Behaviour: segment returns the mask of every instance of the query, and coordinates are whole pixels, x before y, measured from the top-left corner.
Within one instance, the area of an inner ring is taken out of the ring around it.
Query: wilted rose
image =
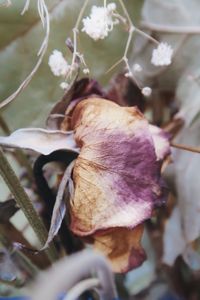
[[[81,101],[76,105],[71,115],[70,127],[74,132],[74,139],[80,149],[80,153],[75,163],[73,174],[73,178],[75,190],[70,205],[71,229],[75,235],[89,238],[96,248],[102,251],[108,256],[112,263],[115,272],[125,272],[141,264],[146,256],[140,245],[140,241],[143,231],[142,222],[151,217],[154,207],[162,204],[165,200],[165,187],[161,178],[160,171],[162,161],[169,152],[169,145],[166,135],[158,128],[150,125],[136,107],[121,107],[115,103],[101,98],[90,98]]]
[[[0,144],[15,147],[28,148],[46,154],[59,149],[70,149],[79,152],[73,168],[72,176],[74,187],[74,192],[71,196],[69,208],[70,212],[70,228],[73,233],[90,243],[109,258],[115,272],[125,272],[140,265],[145,260],[145,253],[140,244],[145,220],[151,218],[154,208],[163,204],[166,198],[166,189],[161,176],[161,164],[170,151],[168,139],[164,132],[157,127],[150,125],[141,112],[135,107],[122,107],[111,101],[101,98],[101,95],[82,98],[72,102],[67,108],[64,120],[59,124],[60,130],[24,129],[18,130],[8,137],[0,137]],[[52,239],[59,229],[52,226],[51,235],[48,241]],[[52,220],[57,220],[56,211]],[[53,222],[61,224],[60,220]],[[57,107],[63,107],[60,103]],[[58,211],[59,205],[56,205]]]

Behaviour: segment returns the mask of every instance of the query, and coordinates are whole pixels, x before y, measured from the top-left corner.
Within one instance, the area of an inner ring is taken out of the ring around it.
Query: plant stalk
[[[48,235],[47,231],[41,219],[37,213],[32,203],[24,189],[21,185],[19,180],[9,163],[6,157],[1,149],[0,150],[0,174],[9,188],[11,193],[12,193],[17,203],[22,210],[42,245],[44,245],[47,239]],[[45,251],[48,257],[51,262],[55,261],[57,257],[56,251],[53,244],[50,244],[49,248]]]

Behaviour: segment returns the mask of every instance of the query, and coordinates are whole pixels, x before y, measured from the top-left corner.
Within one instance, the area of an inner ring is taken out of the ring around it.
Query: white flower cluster
[[[115,18],[114,20],[113,12],[116,10],[116,5],[115,3],[111,3],[104,7],[93,6],[91,10],[90,16],[87,17],[82,20],[83,22],[83,26],[82,31],[89,35],[92,39],[96,40],[103,39],[108,36],[109,32],[113,30],[113,26],[119,23],[119,20]]]
[[[159,44],[157,48],[153,50],[152,54],[151,63],[155,65],[156,66],[166,66],[171,64],[172,60],[173,50],[171,46],[166,43],[163,43],[163,42]]]
[[[66,76],[70,70],[70,66],[67,62],[63,56],[62,52],[59,51],[55,49],[51,55],[50,55],[48,63],[51,69],[52,73],[56,76]]]

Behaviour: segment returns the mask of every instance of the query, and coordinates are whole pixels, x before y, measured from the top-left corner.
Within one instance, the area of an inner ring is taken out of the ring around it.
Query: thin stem
[[[200,148],[193,147],[185,145],[179,144],[177,144],[173,142],[171,142],[170,145],[175,148],[187,151],[196,153],[200,153]]]
[[[45,227],[42,221],[36,211],[31,201],[25,191],[21,185],[19,180],[13,170],[4,154],[2,150],[0,148],[0,174],[6,183],[14,197],[17,203],[20,207],[24,213],[34,231],[38,238],[41,244],[44,245],[46,241],[48,235]],[[54,247],[52,243],[46,251],[47,255],[52,263],[57,257],[56,252]]]
[[[123,0],[119,0],[119,2],[126,17],[129,23],[130,27],[133,26],[131,27],[135,27],[130,17],[125,5],[124,4]]]
[[[119,60],[106,71],[106,74],[110,72],[111,71],[116,67],[122,62],[123,62],[123,58],[122,58]]]
[[[129,30],[128,40],[127,41],[124,53],[123,57],[124,55],[125,59],[127,56],[131,41],[132,40],[133,32],[135,28],[136,27],[131,26]]]
[[[74,49],[72,59],[71,68],[72,66],[72,71],[71,70],[70,75],[71,73],[73,70],[74,65],[76,60],[77,52],[77,34],[79,30],[78,29],[80,25],[80,23],[82,19],[84,12],[88,4],[89,0],[85,0],[85,1],[82,7],[78,16],[77,20],[73,29],[73,45]]]
[[[137,28],[135,28],[135,31],[144,37],[155,43],[157,44],[155,45],[159,45],[159,42],[158,41],[148,34]]]

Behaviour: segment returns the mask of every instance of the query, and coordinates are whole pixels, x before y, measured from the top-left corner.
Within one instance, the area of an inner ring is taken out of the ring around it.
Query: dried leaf
[[[26,129],[20,129],[13,132],[10,136],[4,137],[0,137],[0,145],[8,147],[20,148],[33,150],[37,152],[41,153],[45,155],[49,154],[54,151],[62,149],[72,150],[76,152],[77,148],[73,138],[73,132],[64,132],[57,130],[49,130],[33,128],[28,128]]]
[[[47,248],[59,230],[66,212],[66,198],[71,198],[74,192],[73,189],[73,183],[71,178],[71,174],[74,166],[74,162],[73,160],[67,168],[63,176],[58,190],[52,216],[50,228],[48,235],[48,238],[45,244],[41,250],[43,250]]]

